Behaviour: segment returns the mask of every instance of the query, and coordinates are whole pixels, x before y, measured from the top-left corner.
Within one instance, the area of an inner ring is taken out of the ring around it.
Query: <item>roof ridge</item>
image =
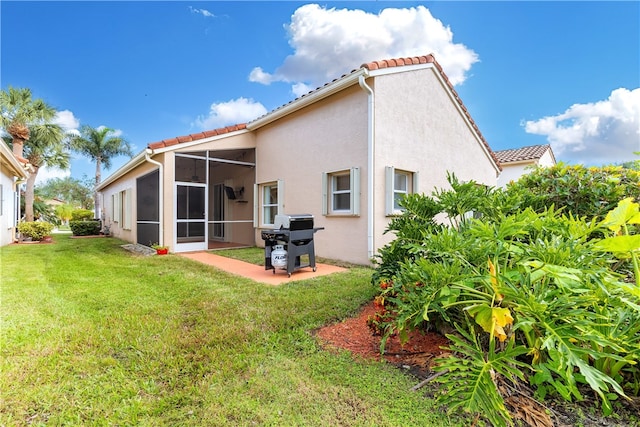
[[[496,150],[496,153],[500,152],[511,151],[528,149],[535,148],[549,147],[551,145],[549,144],[533,144],[535,145],[530,145],[521,147],[511,148],[500,150]]]
[[[171,138],[148,144],[148,148],[152,149],[156,149],[168,147],[179,144],[194,141],[205,138],[228,133],[235,131],[246,129],[246,123],[240,123],[242,124],[237,124],[206,131]]]

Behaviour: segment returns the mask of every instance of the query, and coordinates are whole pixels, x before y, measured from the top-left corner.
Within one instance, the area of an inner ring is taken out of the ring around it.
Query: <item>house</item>
[[[26,168],[27,160],[23,159],[18,159],[7,146],[4,141],[0,141],[0,246],[8,245],[16,240],[16,227],[20,216],[19,213],[20,204],[19,199],[19,187],[20,183],[26,180],[28,176]]]
[[[116,237],[146,245],[156,242],[167,244],[173,252],[194,251],[228,245],[264,246],[260,231],[272,227],[276,213],[313,214],[316,226],[325,228],[315,234],[315,249],[318,256],[367,265],[380,248],[394,238],[384,232],[392,216],[399,212],[398,199],[403,194],[421,192],[430,193],[436,188],[448,187],[447,172],[454,172],[459,179],[495,186],[501,166],[439,64],[432,55],[371,62],[248,123],[154,142],[97,186],[103,200],[103,220]]]
[[[516,181],[523,175],[528,173],[530,169],[538,166],[543,167],[549,167],[556,164],[556,160],[550,145],[536,145],[523,147],[519,148],[496,151],[495,154],[502,167],[502,171],[498,179],[497,187],[505,187],[509,182]]]

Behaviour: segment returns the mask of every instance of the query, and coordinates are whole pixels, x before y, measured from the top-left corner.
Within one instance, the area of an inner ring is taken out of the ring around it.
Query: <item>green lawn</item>
[[[456,424],[435,408],[432,400],[409,389],[417,382],[384,362],[355,361],[349,354],[322,351],[312,334],[313,329],[355,313],[376,291],[369,283],[371,270],[354,267],[347,272],[274,287],[239,278],[176,255],[144,257],[131,254],[120,247],[124,242],[112,238],[76,239],[57,234],[52,245],[13,245],[0,249],[1,301],[1,328],[0,425],[218,426],[222,425],[325,426],[444,426]]]

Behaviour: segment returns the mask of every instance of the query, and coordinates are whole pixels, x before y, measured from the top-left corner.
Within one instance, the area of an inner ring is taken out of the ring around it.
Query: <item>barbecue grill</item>
[[[289,277],[295,270],[307,267],[311,267],[315,273],[316,270],[314,240],[314,235],[316,231],[325,229],[322,227],[314,227],[314,217],[309,214],[283,215],[279,214],[274,217],[274,229],[262,230],[261,236],[265,243],[265,270],[273,270],[274,275],[277,268],[286,269]],[[272,264],[272,253],[278,245],[282,245],[287,252],[286,263],[286,267],[277,267]],[[300,257],[308,254],[308,263],[301,263]]]

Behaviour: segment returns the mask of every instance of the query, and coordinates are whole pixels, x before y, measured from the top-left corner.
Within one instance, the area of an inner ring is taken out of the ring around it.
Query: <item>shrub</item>
[[[54,225],[48,222],[34,221],[32,222],[23,222],[19,223],[18,228],[18,232],[25,237],[29,237],[33,240],[39,241],[50,234],[54,227]]]
[[[74,221],[82,221],[93,220],[94,218],[94,212],[90,210],[82,209],[75,209],[71,214],[71,220]]]
[[[375,278],[382,290],[376,301],[381,301],[386,313],[393,313],[374,326],[387,335],[398,333],[402,341],[410,329],[434,327],[445,332],[451,341],[450,353],[457,356],[438,360],[436,367],[443,390],[439,398],[453,410],[462,409],[487,418],[492,425],[511,425],[506,390],[518,388],[517,381],[526,381],[539,400],[552,395],[567,400],[584,400],[585,385],[599,401],[604,414],[612,414],[615,397],[640,394],[640,308],[637,303],[640,292],[637,226],[640,221],[639,206],[629,198],[623,200],[602,222],[571,214],[575,210],[600,217],[607,213],[588,209],[593,200],[605,201],[615,193],[610,186],[597,197],[579,193],[570,209],[557,209],[552,206],[526,207],[526,195],[495,190],[484,193],[481,200],[476,200],[481,189],[475,185],[460,184],[450,176],[451,190],[434,192],[434,197],[405,198],[405,212],[391,222],[390,229],[399,237],[381,250]],[[445,214],[452,219],[450,227],[436,226],[434,217]],[[629,278],[617,273],[621,263],[631,264]],[[467,215],[468,211],[483,215]],[[532,400],[526,404],[538,405]]]
[[[517,194],[522,200],[522,205],[533,208],[537,212],[541,212],[551,205],[562,208],[576,216],[585,216],[590,219],[596,216],[601,219],[609,211],[614,208],[620,200],[630,197],[640,201],[640,171],[620,166],[588,167],[581,165],[568,165],[560,163],[554,166],[546,168],[540,167],[523,176],[516,182],[510,184],[507,188],[508,193]]]
[[[100,221],[96,220],[89,221],[70,221],[69,225],[74,236],[78,236],[99,235],[101,226]]]

